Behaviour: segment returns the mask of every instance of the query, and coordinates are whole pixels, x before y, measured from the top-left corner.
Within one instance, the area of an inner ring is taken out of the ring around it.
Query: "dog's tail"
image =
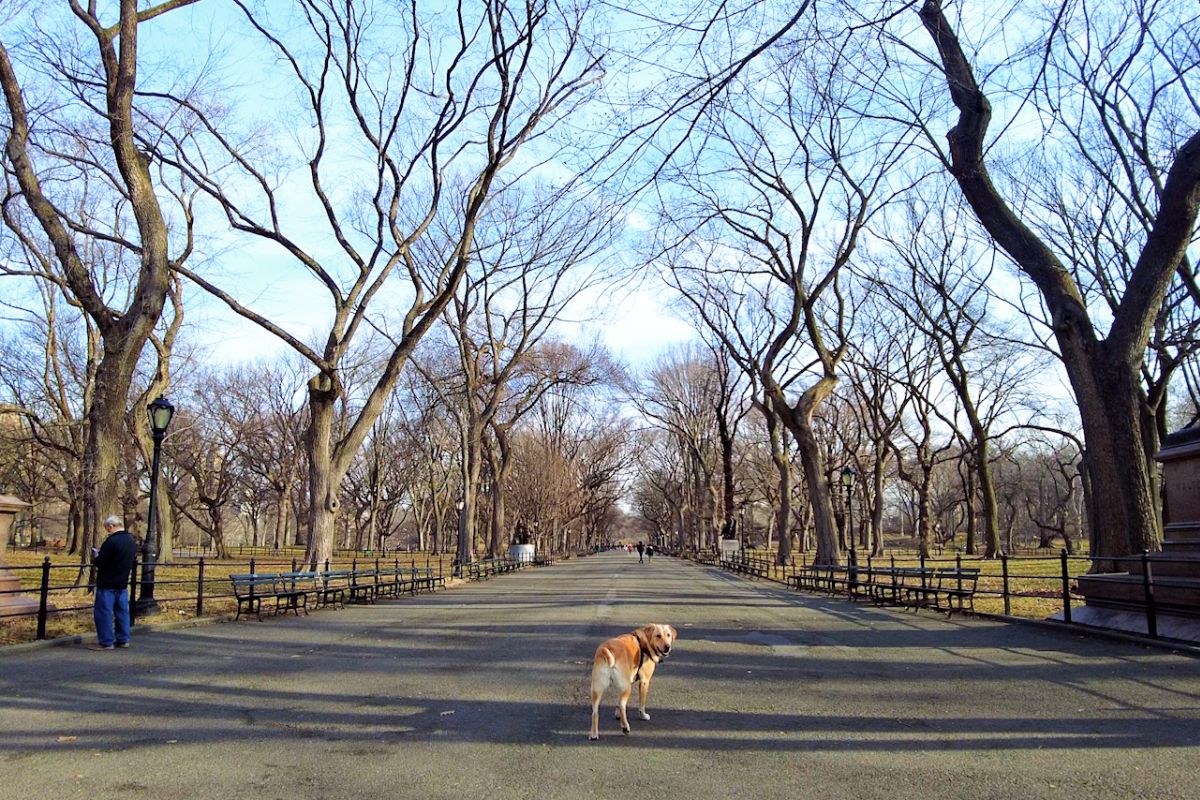
[[[609,647],[603,645],[597,650],[594,666],[605,666],[611,669],[615,667],[616,663],[615,655]]]

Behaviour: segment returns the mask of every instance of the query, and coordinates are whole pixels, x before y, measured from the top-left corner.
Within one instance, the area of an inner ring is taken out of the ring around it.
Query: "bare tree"
[[[937,356],[942,372],[955,394],[962,421],[938,412],[951,430],[960,431],[964,446],[971,454],[971,471],[965,496],[969,508],[974,508],[977,495],[982,506],[984,557],[997,557],[1001,548],[998,504],[991,471],[994,457],[992,446],[997,420],[1017,412],[1023,404],[1021,387],[1028,382],[1031,372],[1009,330],[996,318],[994,293],[989,288],[994,281],[995,266],[973,244],[955,207],[944,204],[934,183],[934,201],[911,196],[905,206],[903,222],[892,222],[890,257],[899,262],[899,269],[883,272],[881,291],[903,317],[909,329],[921,334]],[[975,514],[968,514],[967,552],[975,553]]]
[[[851,406],[869,447],[869,469],[860,463],[857,470],[869,486],[870,518],[866,521],[869,528],[869,551],[875,558],[884,554],[883,520],[886,502],[885,496],[898,436],[913,397],[903,380],[896,377],[905,369],[912,354],[910,349],[913,339],[899,311],[872,291],[865,299],[856,320],[856,331],[850,340],[851,346],[848,356],[847,388],[851,395]]]
[[[652,428],[641,432],[635,442],[634,459],[638,467],[638,476],[634,484],[633,497],[634,508],[641,517],[652,525],[656,533],[656,545],[679,549],[685,545],[684,488],[687,477],[684,472],[684,461],[679,458],[671,436],[661,429]]]
[[[674,349],[661,356],[640,383],[630,393],[631,399],[644,418],[667,434],[686,478],[682,486],[683,498],[682,513],[690,547],[699,550],[706,550],[716,546],[718,501],[721,493],[718,480],[722,467],[719,417],[728,401],[721,398],[729,382],[722,379],[721,368],[710,349],[699,344]]]
[[[586,202],[568,192],[545,192],[533,187],[527,191],[513,189],[497,195],[480,226],[470,266],[444,316],[457,346],[462,386],[449,410],[459,418],[462,432],[462,536],[459,557],[468,562],[472,556],[481,469],[487,459],[492,480],[489,552],[498,556],[506,536],[504,483],[510,463],[509,435],[516,424],[537,404],[544,393],[561,384],[589,385],[603,379],[607,358],[595,348],[590,352],[547,339],[550,329],[581,297],[609,273],[599,265],[613,235],[611,211]]]
[[[919,16],[935,46],[948,91],[959,115],[948,135],[947,167],[986,231],[1039,290],[1079,408],[1087,446],[1087,466],[1095,489],[1091,514],[1094,533],[1093,555],[1117,557],[1159,546],[1159,525],[1147,436],[1154,423],[1142,398],[1141,367],[1149,336],[1172,281],[1182,272],[1190,279],[1187,249],[1193,240],[1200,201],[1200,132],[1195,129],[1200,106],[1186,90],[1198,62],[1187,56],[1187,26],[1180,27],[1182,5],[1145,3],[1107,15],[1091,1],[1059,6],[1041,43],[1037,83],[1069,117],[1055,116],[1076,129],[1096,131],[1104,153],[1118,169],[1106,174],[1113,185],[1130,192],[1136,186],[1145,211],[1144,232],[1124,245],[1137,254],[1129,266],[1119,304],[1106,327],[1088,303],[1070,265],[1017,211],[993,180],[987,162],[987,142],[993,107],[939,0],[925,0]],[[1153,61],[1159,66],[1150,74],[1143,67]]]
[[[96,5],[71,3],[71,13],[94,47],[94,56],[68,44],[71,35],[41,38],[15,56],[6,43],[0,41],[0,82],[9,116],[4,123],[6,192],[2,207],[4,223],[31,256],[33,269],[15,274],[30,274],[58,285],[93,323],[103,345],[87,415],[87,434],[83,463],[89,544],[103,516],[116,510],[119,499],[117,481],[121,444],[126,439],[125,410],[132,379],[143,349],[161,315],[170,286],[170,271],[184,263],[192,251],[192,216],[187,184],[173,179],[140,147],[140,102],[138,48],[139,34],[161,15],[190,4],[193,0],[171,0],[139,9],[136,0],[121,0],[113,21],[104,20]],[[175,230],[163,205],[175,202]]]
[[[183,495],[177,499],[177,507],[182,514],[208,536],[220,557],[228,557],[226,525],[229,518],[249,501],[253,505],[254,497],[247,498],[247,490],[254,492],[247,457],[254,439],[261,437],[262,418],[258,404],[251,401],[262,378],[254,369],[233,367],[223,371],[209,370],[195,376],[190,395],[177,413],[170,432],[164,444],[166,456],[190,479]]]
[[[678,178],[687,199],[665,212],[673,236],[672,280],[743,369],[761,386],[765,401],[796,440],[815,523],[818,563],[839,563],[841,559],[821,449],[811,426],[816,409],[833,393],[845,351],[848,320],[842,285],[843,271],[863,239],[868,221],[906,184],[898,176],[910,141],[905,135],[881,142],[881,147],[861,148],[860,140],[873,135],[870,96],[845,78],[845,64],[861,56],[852,38],[826,35],[814,26],[804,44],[814,56],[804,62],[788,57],[770,58],[772,91],[762,92],[749,73],[743,96],[724,102],[705,128],[708,153]]]
[[[617,499],[623,496],[625,476],[629,466],[631,423],[613,408],[599,415],[596,410],[613,400],[604,384],[584,386],[563,383],[547,391],[521,426],[515,430],[512,440],[513,473],[507,482],[508,502],[515,518],[514,527],[542,551],[561,552],[605,540],[616,518],[612,512]]]
[[[425,12],[414,1],[405,8],[306,0],[297,4],[298,20],[236,2],[258,41],[268,46],[297,90],[313,134],[293,148],[307,175],[306,194],[319,210],[315,220],[301,220],[285,213],[302,186],[276,179],[269,156],[211,123],[201,138],[172,140],[172,156],[219,206],[233,230],[274,245],[330,300],[329,328],[316,348],[214,280],[187,269],[186,276],[302,354],[318,372],[309,384],[309,563],[329,557],[342,479],[419,341],[440,316],[472,260],[477,226],[505,171],[540,131],[570,111],[600,74],[598,57],[583,49],[581,37],[587,10],[540,0],[522,5],[504,0],[459,5],[457,11]],[[344,366],[364,326],[373,326],[393,343],[374,381],[358,397],[344,431],[334,435],[335,405],[347,401]],[[384,287],[391,287],[400,278],[408,305],[394,325],[385,316],[368,316]],[[448,248],[421,248],[437,221],[453,234]],[[345,158],[371,165],[348,176]],[[551,157],[543,149],[533,159]],[[425,261],[430,252],[444,257]]]
[[[247,365],[243,370],[250,380],[238,384],[241,389],[238,400],[252,411],[253,423],[239,441],[239,458],[246,474],[267,487],[275,510],[271,540],[272,549],[278,549],[293,542],[289,534],[293,494],[302,483],[304,476],[303,430],[304,424],[299,400],[305,383],[302,366],[292,359]],[[296,531],[299,535],[304,528],[296,522]]]
[[[85,544],[86,497],[83,486],[83,460],[86,438],[86,403],[94,385],[99,342],[94,326],[65,300],[56,286],[40,280],[36,286],[39,305],[27,309],[15,303],[6,304],[11,314],[18,319],[18,335],[0,342],[0,360],[5,365],[0,374],[0,412],[14,422],[1,433],[19,455],[12,460],[10,488],[32,503],[35,522],[42,512],[41,502],[56,498],[66,505],[66,538],[69,552],[75,553]],[[36,480],[25,480],[23,476],[37,476]]]

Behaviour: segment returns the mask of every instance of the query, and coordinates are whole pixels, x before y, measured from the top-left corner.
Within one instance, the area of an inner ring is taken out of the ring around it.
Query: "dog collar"
[[[640,671],[641,668],[644,663],[646,656],[649,656],[653,663],[658,663],[660,659],[651,651],[639,640],[639,660],[638,667],[635,673]]]

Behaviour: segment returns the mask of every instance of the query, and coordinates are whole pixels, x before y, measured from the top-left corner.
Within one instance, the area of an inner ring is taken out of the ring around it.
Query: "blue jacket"
[[[137,555],[137,542],[128,531],[120,530],[114,532],[106,538],[93,561],[96,568],[96,577],[95,584],[97,589],[122,589],[128,586],[130,573]]]

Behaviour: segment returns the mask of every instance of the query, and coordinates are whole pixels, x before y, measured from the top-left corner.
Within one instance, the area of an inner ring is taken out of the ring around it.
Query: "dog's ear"
[[[678,638],[678,633],[675,627],[669,625],[667,626],[670,631],[673,641]]]
[[[651,641],[654,625],[649,623],[634,630],[633,634],[638,641],[645,647],[649,647]]]

